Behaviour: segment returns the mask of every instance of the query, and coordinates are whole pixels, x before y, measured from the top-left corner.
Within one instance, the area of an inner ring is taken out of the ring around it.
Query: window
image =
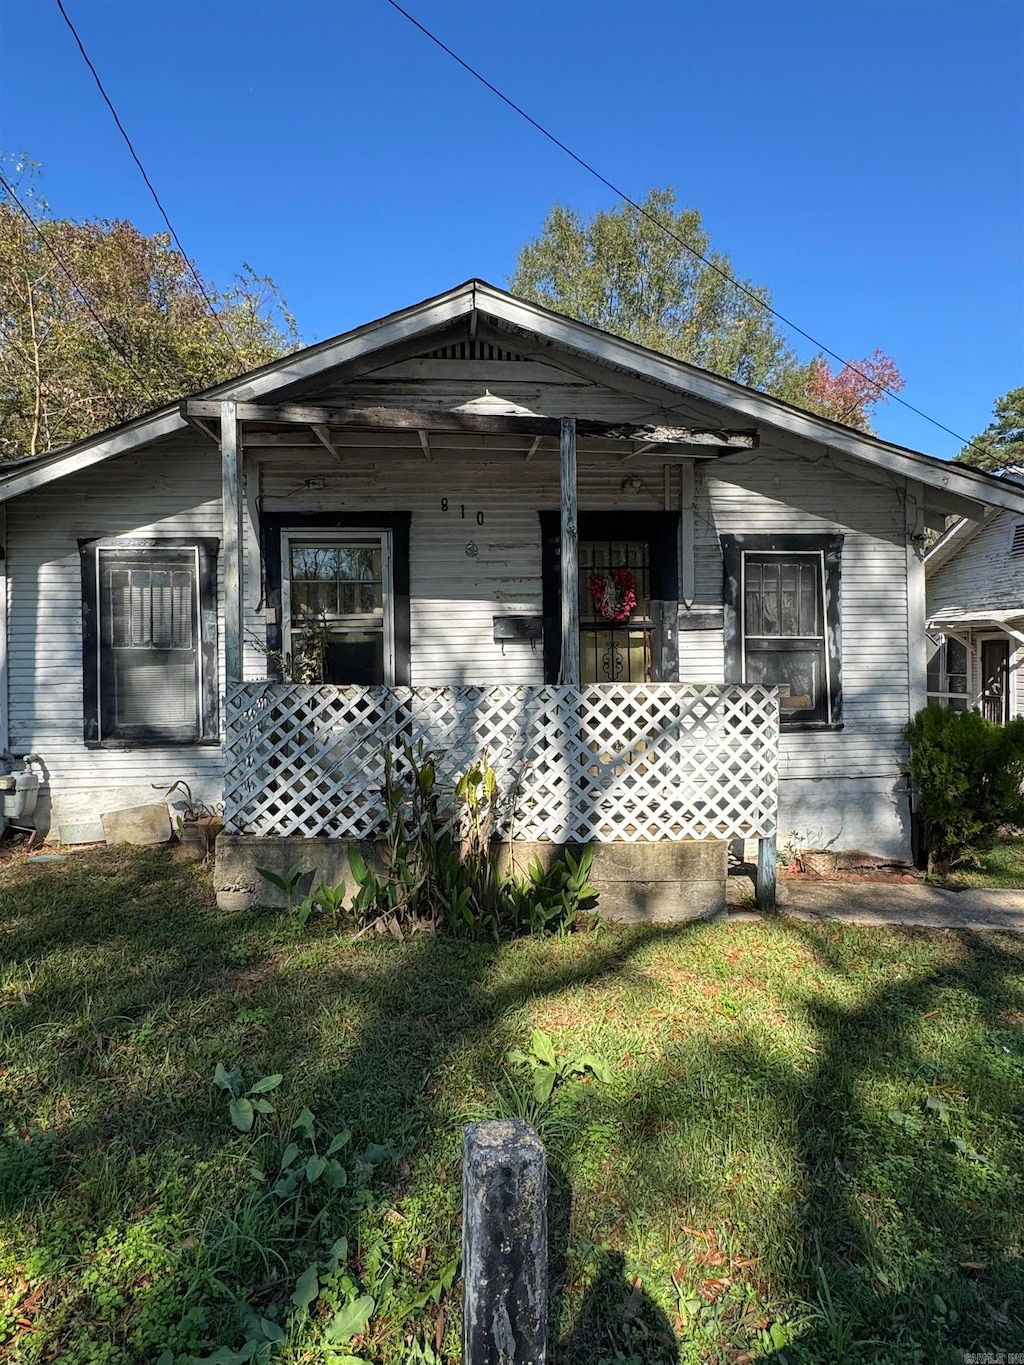
[[[341,684],[411,686],[410,613],[410,513],[401,511],[345,511],[265,513],[260,516],[260,537],[265,576],[266,643],[270,653],[290,654],[312,621],[326,619],[331,635],[326,661],[328,682]]]
[[[218,742],[215,574],[216,542],[150,541],[126,540],[82,544],[83,588],[83,639],[85,738],[88,743],[156,744]]]
[[[339,532],[317,535],[299,532],[283,533],[282,559],[287,568],[284,585],[285,653],[296,654],[304,635],[319,622],[330,630],[325,662],[325,681],[337,684],[367,685],[394,684],[390,532],[383,530],[374,532]]]
[[[779,687],[781,720],[786,727],[838,725],[841,717],[841,657],[839,595],[841,538],[790,537],[722,537],[726,576],[726,642],[727,678]]]
[[[947,637],[939,642],[929,641],[930,655],[927,668],[927,702],[944,706],[952,710],[965,711],[969,708],[968,652],[965,643],[951,637]]]

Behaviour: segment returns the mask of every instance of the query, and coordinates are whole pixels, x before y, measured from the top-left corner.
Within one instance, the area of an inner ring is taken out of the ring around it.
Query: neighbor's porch
[[[952,608],[936,612],[927,619],[928,643],[927,681],[928,701],[955,710],[977,709],[990,721],[1001,725],[1024,713],[1024,613],[1017,610],[963,610]]]

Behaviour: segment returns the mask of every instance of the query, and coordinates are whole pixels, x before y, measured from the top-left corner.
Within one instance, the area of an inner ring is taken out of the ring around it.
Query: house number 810
[[[449,512],[449,500],[443,497],[440,501],[441,512]],[[484,523],[484,512],[481,510],[476,512],[476,524],[482,526]],[[461,518],[465,520],[466,514],[466,508],[465,504],[459,504]]]

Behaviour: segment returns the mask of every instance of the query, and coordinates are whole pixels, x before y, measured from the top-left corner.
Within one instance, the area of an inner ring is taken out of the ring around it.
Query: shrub
[[[976,711],[957,712],[931,704],[916,714],[903,731],[911,747],[910,770],[923,822],[923,831],[930,867],[963,858],[970,850],[987,846],[1001,825],[1024,823],[1024,719],[1013,720],[1003,727],[991,723]]]

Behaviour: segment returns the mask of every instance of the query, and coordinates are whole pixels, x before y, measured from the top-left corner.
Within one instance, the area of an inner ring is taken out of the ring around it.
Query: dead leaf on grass
[[[728,1291],[732,1284],[731,1276],[707,1279],[697,1290],[698,1294],[708,1303],[712,1303]]]

